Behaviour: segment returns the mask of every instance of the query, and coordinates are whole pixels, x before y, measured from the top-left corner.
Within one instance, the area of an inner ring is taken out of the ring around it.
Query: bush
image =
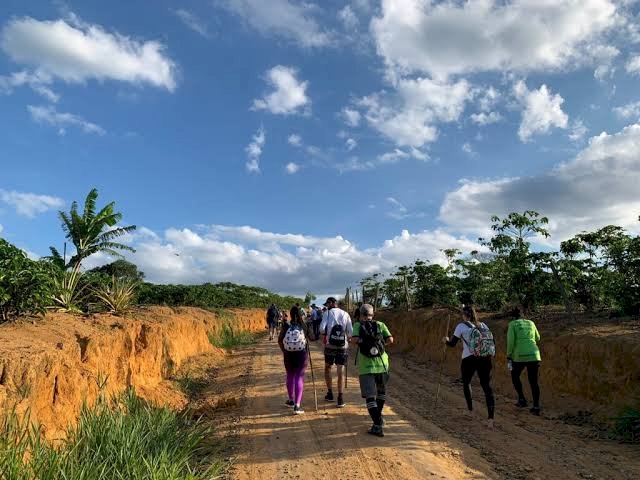
[[[117,315],[123,315],[127,313],[132,309],[136,293],[137,281],[126,278],[120,278],[113,276],[109,284],[99,284],[94,290],[96,297],[100,300],[110,313]]]
[[[234,331],[229,324],[224,324],[221,331],[217,335],[210,332],[208,336],[211,344],[215,347],[229,349],[238,346],[251,344],[254,340],[254,336],[252,333],[244,331]]]
[[[221,464],[213,459],[214,450],[209,439],[210,431],[201,424],[190,425],[187,416],[176,413],[168,409],[155,407],[136,397],[134,391],[130,390],[109,402],[101,401],[93,408],[83,407],[77,426],[68,431],[66,440],[55,447],[43,441],[38,429],[27,426],[29,420],[21,422],[11,413],[0,426],[0,478],[7,480],[61,480],[66,479],[101,480],[149,480],[153,479],[174,480],[188,479],[193,480],[208,479],[220,472]]]
[[[21,315],[39,315],[44,314],[50,301],[51,289],[51,278],[52,266],[42,261],[34,261],[28,258],[25,252],[12,245],[3,239],[0,239],[0,321],[5,321]]]

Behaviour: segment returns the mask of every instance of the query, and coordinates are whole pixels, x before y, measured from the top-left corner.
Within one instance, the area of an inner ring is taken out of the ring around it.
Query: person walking
[[[470,416],[473,410],[472,394],[470,384],[476,371],[485,395],[488,417],[488,427],[493,430],[494,424],[495,402],[492,386],[492,358],[495,354],[495,345],[491,331],[485,323],[479,321],[474,308],[469,305],[465,305],[462,312],[464,320],[456,326],[452,339],[443,336],[443,343],[450,347],[455,347],[461,338],[463,342],[461,369],[464,396]]]
[[[369,304],[363,304],[359,309],[359,321],[354,324],[351,342],[358,347],[357,361],[361,394],[365,400],[367,409],[374,423],[367,433],[383,437],[384,418],[382,414],[386,398],[386,388],[389,377],[389,361],[386,347],[392,344],[394,340],[387,326],[382,322],[374,320],[374,307]]]
[[[315,341],[319,340],[320,336],[320,325],[322,321],[323,313],[321,309],[314,304],[312,306],[313,310],[312,317],[312,322],[314,337]]]
[[[301,406],[304,390],[304,378],[308,360],[307,349],[307,340],[304,333],[304,324],[298,309],[295,307],[290,310],[291,317],[290,322],[285,322],[278,337],[278,343],[283,354],[286,373],[286,384],[288,399],[284,404],[293,408],[293,415],[299,415],[305,412]]]
[[[268,309],[266,313],[266,319],[267,325],[269,332],[269,340],[273,340],[275,335],[280,315],[279,311],[275,304],[272,303]]]
[[[520,378],[522,371],[526,368],[533,400],[533,405],[529,412],[539,417],[541,411],[540,406],[540,390],[538,381],[541,356],[538,344],[540,340],[540,335],[534,322],[523,318],[520,310],[517,306],[513,313],[513,319],[509,323],[507,335],[507,358],[510,366],[512,382],[518,396],[517,407],[524,408],[528,405]]]
[[[327,387],[326,401],[334,401],[332,382],[332,366],[336,364],[338,390],[337,407],[342,408],[346,406],[343,393],[344,377],[344,371],[348,356],[348,342],[353,333],[353,329],[351,319],[348,313],[338,307],[337,300],[333,297],[329,297],[325,304],[327,310],[324,314],[319,328],[323,338],[325,362],[325,379]]]

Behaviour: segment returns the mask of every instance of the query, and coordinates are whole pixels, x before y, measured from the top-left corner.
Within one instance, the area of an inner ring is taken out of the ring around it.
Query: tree
[[[76,252],[65,266],[67,268],[79,269],[81,262],[94,253],[103,252],[116,257],[122,257],[119,251],[136,251],[128,245],[115,242],[114,240],[136,229],[135,225],[120,227],[116,226],[123,216],[120,212],[115,212],[115,202],[109,203],[96,213],[96,201],[99,193],[94,187],[86,197],[82,215],[79,214],[77,202],[73,202],[69,213],[60,210],[59,215],[66,238],[76,247]],[[60,254],[55,248],[51,247],[52,256],[54,263],[60,263]]]
[[[87,273],[101,274],[111,278],[111,277],[122,278],[133,281],[143,281],[145,276],[143,272],[139,271],[136,265],[123,259],[119,259],[111,263],[91,269]]]
[[[317,296],[314,294],[310,292],[307,292],[304,299],[304,304],[302,305],[309,305],[316,300]]]

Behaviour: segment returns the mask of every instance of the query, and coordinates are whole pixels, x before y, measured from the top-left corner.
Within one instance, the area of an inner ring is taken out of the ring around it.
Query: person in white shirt
[[[325,378],[328,390],[324,400],[333,402],[334,398],[332,388],[332,367],[335,363],[338,377],[338,388],[337,407],[342,408],[346,406],[344,401],[343,390],[344,379],[343,374],[348,357],[348,343],[353,333],[352,323],[349,314],[337,306],[337,300],[333,297],[329,297],[325,304],[328,310],[324,313],[319,329],[323,339],[325,360]]]

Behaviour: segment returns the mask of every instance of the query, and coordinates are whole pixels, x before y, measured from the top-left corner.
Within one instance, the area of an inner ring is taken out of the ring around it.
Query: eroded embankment
[[[542,363],[541,369],[542,399],[545,405],[571,410],[575,406],[581,406],[574,399],[588,400],[585,408],[595,408],[604,415],[616,414],[623,406],[633,403],[640,393],[640,322],[590,324],[586,323],[567,327],[560,316],[552,322],[538,322],[541,338]],[[409,352],[420,361],[441,362],[443,357],[443,347],[441,340],[447,329],[447,322],[450,314],[449,336],[459,321],[458,316],[445,310],[422,309],[409,312],[379,311],[378,319],[388,324],[400,349]],[[491,315],[481,315],[481,319],[490,326],[496,339],[497,349],[494,383],[502,393],[512,392],[510,377],[506,369],[506,336],[508,321]],[[460,351],[446,353],[445,372],[450,375],[459,376]]]
[[[260,310],[231,310],[218,314],[194,308],[181,308],[153,307],[136,311],[129,319],[102,314],[85,317],[62,314],[51,314],[36,322],[22,321],[0,326],[0,414],[14,408],[20,415],[29,410],[31,419],[43,425],[47,437],[54,438],[62,434],[69,423],[74,423],[84,400],[93,403],[102,387],[107,394],[118,393],[132,385],[143,397],[162,403],[176,403],[175,394],[166,384],[165,380],[171,377],[187,358],[208,352],[224,357],[224,352],[212,346],[207,334],[216,335],[226,324],[239,331],[259,331],[264,329],[264,312]]]

